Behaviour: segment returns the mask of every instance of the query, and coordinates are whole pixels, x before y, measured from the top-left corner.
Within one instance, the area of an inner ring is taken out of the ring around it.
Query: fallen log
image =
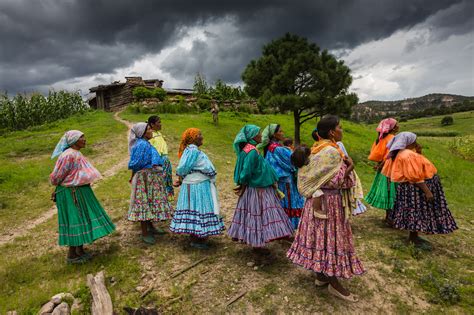
[[[113,315],[113,307],[110,295],[105,285],[104,280],[105,279],[103,271],[101,271],[94,276],[91,274],[87,274],[87,283],[92,295],[92,300],[91,311],[92,315]]]
[[[232,304],[234,303],[245,295],[248,292],[245,290],[241,292],[232,298],[226,305],[226,307],[228,307]]]

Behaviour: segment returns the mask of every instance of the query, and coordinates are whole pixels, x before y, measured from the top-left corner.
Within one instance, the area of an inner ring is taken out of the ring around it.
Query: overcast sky
[[[390,100],[414,97],[436,92],[466,95],[474,95],[474,1],[418,0],[371,0],[245,1],[211,1],[201,0],[195,4],[189,1],[173,0],[166,1],[140,0],[0,0],[0,89],[9,93],[37,91],[46,92],[51,88],[58,89],[79,90],[85,95],[92,86],[123,80],[125,76],[141,76],[146,79],[155,78],[164,80],[164,86],[170,88],[192,88],[195,73],[200,72],[211,83],[220,78],[230,84],[242,84],[241,74],[250,60],[260,57],[263,45],[287,32],[303,36],[344,60],[351,69],[354,79],[351,89],[357,93],[361,101],[373,99]]]

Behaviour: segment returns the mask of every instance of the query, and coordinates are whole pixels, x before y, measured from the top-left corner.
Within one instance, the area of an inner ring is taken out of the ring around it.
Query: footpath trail
[[[57,211],[55,204],[45,212],[38,217],[34,219],[28,221],[23,224],[24,228],[20,229],[16,228],[14,229],[10,229],[6,231],[0,235],[0,246],[8,243],[19,237],[25,236],[33,229],[37,226],[42,224],[53,218]],[[95,188],[99,186],[102,180],[113,176],[126,166],[128,161],[128,156],[119,162],[114,165],[109,169],[103,172],[102,179],[95,184],[94,185]],[[131,123],[119,117],[121,111],[114,113],[113,118],[118,121],[126,125],[128,129],[127,131],[127,135],[132,125]]]

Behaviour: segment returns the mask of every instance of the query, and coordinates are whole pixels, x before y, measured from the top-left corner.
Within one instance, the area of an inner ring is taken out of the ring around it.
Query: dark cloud
[[[170,45],[185,32],[187,27],[199,26],[231,20],[237,28],[228,39],[219,34],[207,35],[215,44],[195,41],[192,48],[193,58],[188,60],[189,55],[177,52],[165,65],[167,71],[176,76],[190,75],[205,66],[215,66],[209,72],[211,77],[219,77],[230,82],[238,81],[242,70],[249,60],[257,56],[263,44],[287,32],[291,32],[307,37],[322,47],[332,49],[350,48],[367,41],[386,37],[397,30],[411,27],[442,10],[467,1],[422,0],[401,1],[397,0],[309,1],[213,1],[205,0],[194,3],[180,0],[157,1],[145,0],[128,1],[124,0],[70,0],[66,1],[1,0],[0,7],[0,89],[12,92],[21,91],[75,77],[100,73],[111,73],[116,68],[126,66],[147,53],[156,53]],[[433,25],[455,32],[458,26],[462,29],[471,26],[467,12],[463,12],[463,23],[454,17],[460,14],[455,9],[452,14],[433,20]]]

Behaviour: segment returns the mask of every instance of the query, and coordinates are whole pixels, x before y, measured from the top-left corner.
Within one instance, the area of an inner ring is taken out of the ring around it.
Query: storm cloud
[[[0,0],[0,89],[15,93],[20,91],[45,90],[52,86],[71,88],[121,79],[124,74],[140,74],[140,63],[147,64],[145,74],[168,79],[166,82],[189,87],[196,72],[202,72],[210,82],[220,78],[227,82],[236,84],[240,83],[240,74],[251,59],[258,57],[264,44],[288,32],[300,35],[345,58],[362,45],[384,40],[402,31],[409,31],[421,25],[430,30],[429,34],[419,32],[402,45],[409,52],[434,41],[446,40],[453,35],[462,36],[473,32],[471,12],[473,7],[470,1],[421,0],[403,1],[396,0],[310,1],[200,1],[193,4],[188,1],[170,1],[80,0],[54,1]],[[361,59],[361,67],[365,68],[375,60]],[[177,46],[184,38],[186,43]]]

